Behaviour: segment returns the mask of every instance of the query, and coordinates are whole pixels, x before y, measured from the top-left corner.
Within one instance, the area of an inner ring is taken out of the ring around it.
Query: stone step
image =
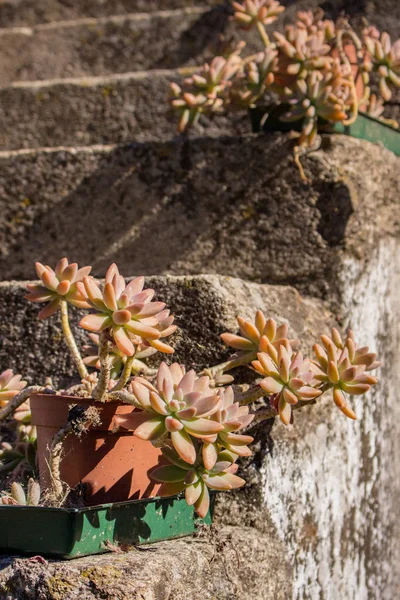
[[[177,70],[158,70],[123,74],[115,76],[66,79],[40,82],[16,83],[8,87],[0,88],[0,150],[42,147],[140,142],[170,138],[176,135],[177,117],[171,109],[168,99],[170,81],[181,81],[190,70],[181,69]],[[211,135],[241,130],[242,125],[236,125],[237,121],[244,124],[245,130],[249,130],[246,113],[242,113],[236,118],[219,117],[207,132]],[[198,135],[201,130],[197,128],[192,135]]]
[[[344,329],[350,324],[360,345],[368,344],[382,360],[378,383],[365,398],[348,398],[360,420],[350,422],[337,410],[329,394],[296,412],[294,427],[284,427],[278,419],[252,426],[254,458],[240,459],[240,472],[248,484],[240,491],[218,495],[214,528],[200,530],[195,536],[136,549],[60,562],[4,557],[0,561],[0,597],[9,600],[65,600],[214,599],[279,600],[311,598],[350,599],[397,599],[400,578],[398,501],[400,490],[399,322],[400,318],[399,238],[388,236],[388,207],[399,198],[398,159],[378,146],[342,138],[332,138],[330,148],[308,156],[305,170],[312,166],[313,184],[305,186],[287,158],[287,145],[279,146],[261,137],[237,143],[218,141],[218,148],[203,147],[203,156],[188,144],[172,156],[165,148],[143,162],[132,147],[117,157],[109,148],[103,154],[96,180],[81,182],[81,199],[66,197],[49,210],[50,233],[44,225],[29,259],[42,252],[52,265],[60,249],[58,232],[66,230],[77,249],[82,239],[94,258],[107,237],[106,225],[121,234],[127,220],[143,229],[137,240],[151,258],[168,251],[177,240],[181,254],[200,243],[210,261],[219,261],[225,235],[226,258],[252,256],[252,268],[273,268],[282,278],[291,269],[313,281],[311,266],[319,263],[330,239],[330,261],[324,265],[325,279],[343,296],[333,315],[322,300],[301,297],[291,286],[260,285],[227,276],[153,277],[146,280],[173,311],[180,329],[173,337],[176,359],[199,370],[224,358],[219,334],[224,330],[237,331],[236,315],[253,316],[256,308],[288,324],[294,337],[300,336],[304,353],[310,356],[312,343],[339,318]],[[57,316],[37,323],[38,306],[25,304],[23,282],[0,283],[0,368],[14,367],[39,383],[46,374],[71,374]],[[54,189],[78,162],[80,153],[60,154],[42,180]],[[137,260],[137,246],[124,248],[124,273],[142,273],[144,264]],[[26,185],[28,175],[21,167],[21,153],[10,156],[19,185]],[[342,216],[347,195],[353,195],[354,213],[345,224]],[[114,527],[122,538],[129,525],[117,516]],[[155,215],[150,192],[155,185],[161,209]],[[53,245],[43,252],[46,233],[53,236]],[[232,265],[226,259],[222,270],[228,274]],[[340,231],[343,238],[339,246],[334,238]],[[171,180],[171,168],[175,166],[175,186]],[[72,309],[74,329],[79,317]],[[238,384],[244,376],[233,371]],[[45,156],[36,153],[37,164]],[[222,226],[214,240],[217,224]]]
[[[190,7],[179,10],[165,10],[152,13],[142,13],[102,18],[59,22],[41,25],[31,28],[27,27],[0,29],[0,87],[15,81],[28,81],[113,74],[150,69],[174,68],[190,64],[201,64],[205,54],[217,46],[219,36],[227,27],[229,13],[222,6],[212,10],[202,7],[194,8]]]
[[[72,78],[39,82],[19,82],[0,89],[0,150],[15,150],[28,148],[67,146],[80,146],[169,140],[177,135],[177,115],[172,109],[169,102],[169,85],[171,81],[181,82],[185,76],[193,72],[193,67],[171,70],[161,69],[100,77]],[[250,132],[250,122],[246,111],[212,116],[208,118],[202,117],[200,123],[188,133],[189,137],[241,134]],[[400,120],[400,91],[387,106],[385,114],[388,118]]]
[[[135,12],[147,12],[159,10],[169,10],[187,7],[211,7],[221,4],[225,0],[78,0],[1,0],[0,5],[0,27],[29,26],[57,21],[72,20],[87,17],[97,18],[115,15],[125,15]]]
[[[366,261],[376,240],[376,214],[386,228],[394,229],[399,222],[400,182],[398,176],[400,159],[380,146],[339,135],[324,137],[323,149],[301,158],[310,183],[302,181],[292,156],[292,142],[287,136],[273,135],[209,138],[161,143],[134,144],[124,147],[109,146],[4,152],[0,153],[0,278],[5,279],[27,279],[33,276],[32,260],[40,260],[50,265],[63,255],[82,263],[94,264],[94,273],[100,276],[115,259],[128,274],[183,274],[220,273],[253,281],[295,285],[301,292],[323,297],[336,297],[339,292],[337,268],[345,255]]]

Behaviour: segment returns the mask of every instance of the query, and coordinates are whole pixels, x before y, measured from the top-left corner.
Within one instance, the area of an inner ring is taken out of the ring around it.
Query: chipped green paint
[[[184,498],[171,497],[116,503],[78,509],[49,508],[24,506],[0,506],[0,552],[6,554],[35,554],[63,558],[72,558],[109,551],[111,545],[129,546],[150,543],[189,535],[194,533],[199,525],[211,523],[212,517],[210,513],[203,520],[197,517],[193,508],[188,506]]]
[[[400,131],[391,126],[371,117],[364,113],[360,112],[354,123],[348,126],[339,123],[331,125],[321,121],[320,131],[322,132],[343,134],[375,143],[380,143],[395,154],[400,156]],[[267,108],[261,106],[250,110],[250,116],[253,132],[268,131],[301,131],[302,120],[293,123],[285,122],[279,120],[279,115],[287,111],[287,107],[283,105],[272,110],[266,119]]]

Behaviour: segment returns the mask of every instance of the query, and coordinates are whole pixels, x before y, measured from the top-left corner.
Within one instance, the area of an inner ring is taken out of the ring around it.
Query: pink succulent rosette
[[[172,449],[166,447],[161,451],[171,464],[159,467],[152,472],[151,478],[163,484],[157,493],[162,497],[174,495],[184,492],[188,505],[194,505],[196,511],[199,516],[204,518],[209,510],[210,500],[209,489],[219,491],[227,491],[239,488],[246,484],[245,480],[237,476],[238,465],[233,462],[228,453],[221,452],[218,456],[217,460],[212,469],[208,469],[197,461],[195,466],[188,464]]]
[[[234,401],[234,394],[232,386],[224,389],[220,389],[218,393],[221,399],[220,405],[218,409],[210,418],[223,426],[223,430],[220,432],[204,439],[204,443],[202,447],[202,456],[205,467],[210,470],[213,469],[218,459],[219,452],[224,449],[231,453],[233,460],[240,456],[251,456],[252,453],[248,446],[253,441],[253,437],[248,435],[238,434],[238,431],[251,424],[254,418],[254,414],[249,414],[249,406],[240,406],[239,403]]]
[[[314,374],[311,369],[311,365],[308,359],[304,360],[301,353],[294,353],[289,349],[281,345],[278,350],[270,346],[269,353],[265,352],[258,353],[257,360],[252,363],[253,367],[262,375],[268,375],[260,383],[261,388],[271,395],[274,395],[277,408],[280,418],[285,425],[293,423],[292,406],[298,403],[299,400],[306,401],[311,401],[316,399],[323,392],[311,385],[314,379]]]
[[[244,0],[241,2],[233,1],[232,6],[234,10],[234,18],[238,24],[240,26],[244,29],[249,29],[258,23],[259,23],[265,26],[274,22],[277,18],[285,9],[277,0]]]
[[[356,414],[348,405],[345,394],[354,395],[362,395],[369,391],[372,385],[377,384],[377,378],[366,372],[378,368],[381,363],[376,360],[376,354],[370,352],[367,346],[357,348],[351,330],[343,342],[337,330],[333,328],[331,337],[324,335],[320,337],[324,347],[317,344],[313,345],[317,360],[312,361],[315,379],[319,382],[326,385],[328,389],[333,389],[333,400],[338,407],[348,418],[357,419]]]
[[[141,377],[136,377],[130,386],[130,390],[135,397],[139,406],[145,413],[145,420],[135,431],[136,436],[145,440],[153,440],[169,436],[173,446],[180,457],[189,464],[194,464],[196,457],[196,448],[191,437],[202,440],[223,430],[223,425],[209,418],[219,410],[221,399],[214,389],[209,388],[210,379],[206,376],[198,378],[193,370],[186,372],[184,368],[176,362],[169,367],[163,362],[159,368],[155,385]],[[119,424],[128,428],[134,427],[137,417],[128,415],[119,418]]]
[[[239,351],[256,353],[260,351],[267,340],[276,348],[288,342],[294,350],[298,346],[299,341],[294,339],[292,340],[287,340],[288,328],[287,324],[277,325],[275,321],[271,318],[267,320],[262,311],[257,310],[254,323],[239,316],[237,320],[239,327],[240,335],[233,334],[228,332],[221,334],[222,341],[227,345]]]
[[[80,324],[84,329],[95,332],[109,331],[118,349],[126,356],[133,356],[138,346],[149,345],[161,352],[172,353],[173,349],[161,339],[173,334],[177,326],[172,325],[173,320],[163,302],[151,302],[155,291],[151,289],[144,289],[144,278],[139,276],[126,285],[125,279],[119,274],[118,267],[114,263],[107,271],[104,287],[91,278],[86,277],[78,286],[79,291],[87,300],[89,307],[95,309],[95,313],[87,315],[81,320]]]
[[[84,296],[78,289],[77,284],[90,274],[91,266],[84,267],[79,269],[76,263],[69,264],[67,258],[62,258],[53,271],[51,267],[42,265],[39,261],[36,264],[36,272],[41,281],[41,284],[27,284],[28,293],[25,297],[29,301],[42,303],[43,302],[49,303],[39,312],[39,318],[43,319],[47,318],[56,312],[60,307],[61,300],[65,300],[71,304],[79,308],[90,308]]]
[[[0,374],[0,407],[4,407],[15,396],[26,387],[27,383],[26,381],[22,380],[22,376],[18,374],[14,374],[11,369],[7,369]],[[27,401],[18,407],[14,413],[14,418],[19,421],[26,419],[30,414],[29,402]]]

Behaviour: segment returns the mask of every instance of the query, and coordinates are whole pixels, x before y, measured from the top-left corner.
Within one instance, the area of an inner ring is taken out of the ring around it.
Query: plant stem
[[[257,358],[257,352],[255,351],[240,355],[225,362],[203,370],[202,374],[207,375],[213,378],[220,373],[222,374],[234,368],[248,364]]]
[[[264,420],[268,420],[274,418],[278,415],[277,411],[273,408],[269,406],[267,406],[259,409],[254,413],[255,417],[252,423],[260,422]],[[298,410],[307,406],[314,405],[316,404],[316,400],[306,401],[301,401],[301,400],[292,406],[292,410]]]
[[[109,343],[106,331],[100,334],[99,348],[100,370],[98,383],[93,390],[92,395],[94,399],[100,402],[106,402],[109,383],[111,376],[111,362],[109,352]]]
[[[115,386],[112,388],[111,392],[115,392],[123,389],[128,382],[131,375],[132,370],[133,366],[134,356],[130,356],[129,358],[128,356],[124,365],[123,370],[119,379]]]
[[[268,47],[270,44],[269,38],[262,23],[261,24],[258,20],[257,24],[257,28],[265,47]]]
[[[276,417],[278,414],[275,409],[270,406],[266,406],[259,409],[254,413],[254,419],[252,422],[252,424],[263,421],[264,420],[268,420]]]
[[[0,412],[0,421],[4,420],[15,412],[15,410],[27,400],[29,399],[30,395],[34,393],[38,393],[44,390],[46,388],[39,386],[30,386],[22,391],[11,399],[7,404]]]
[[[115,400],[123,403],[132,405],[143,410],[143,409],[142,405],[138,402],[133,394],[131,394],[125,390],[120,390],[122,391],[112,391],[108,394],[108,398],[111,400]]]
[[[246,391],[241,393],[235,393],[235,402],[239,402],[241,406],[247,405],[265,396],[270,395],[258,385],[255,385],[251,387]]]
[[[152,369],[145,364],[142,360],[136,359],[134,359],[132,365],[132,374],[135,375],[140,375],[140,374],[144,375],[148,377],[154,377],[157,373],[157,369]]]
[[[61,300],[61,317],[62,327],[65,339],[77,368],[81,378],[83,379],[88,376],[88,372],[81,356],[74,337],[71,330],[69,322],[68,313],[68,308],[66,300]]]
[[[310,182],[306,176],[304,170],[303,166],[302,166],[299,154],[299,146],[295,146],[294,149],[294,161],[298,168],[300,175],[301,179],[306,183],[310,183]]]

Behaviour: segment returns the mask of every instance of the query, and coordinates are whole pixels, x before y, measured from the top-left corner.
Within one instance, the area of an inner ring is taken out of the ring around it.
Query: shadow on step
[[[223,34],[229,22],[229,17],[232,12],[227,5],[222,5],[217,6],[199,17],[199,19],[183,32],[177,45],[161,59],[155,61],[151,68],[178,68],[194,59],[198,59],[199,56],[204,54],[205,49],[209,50],[210,56],[213,51],[218,52],[220,36]]]
[[[27,182],[21,191],[28,198],[35,196],[36,212],[31,224],[22,227],[22,233],[8,244],[7,257],[0,262],[0,275],[5,279],[32,277],[34,259],[51,265],[63,254],[80,263],[93,264],[95,276],[102,276],[110,263],[117,261],[123,273],[130,275],[219,273],[254,281],[295,285],[303,292],[323,296],[336,267],[336,247],[342,243],[347,221],[352,211],[350,197],[343,188],[333,185],[326,173],[320,178],[318,161],[310,161],[314,183],[310,186],[302,181],[292,159],[291,142],[283,135],[256,136],[192,140],[121,147],[109,153],[90,154],[83,152],[70,155],[64,151],[39,155],[44,164],[37,165],[38,156],[27,158],[29,165],[23,165]],[[91,174],[82,179],[73,191],[61,198],[54,197],[54,182],[64,177],[76,182],[75,165],[81,167],[84,160],[90,161]],[[33,191],[29,186],[36,177],[40,182]]]

